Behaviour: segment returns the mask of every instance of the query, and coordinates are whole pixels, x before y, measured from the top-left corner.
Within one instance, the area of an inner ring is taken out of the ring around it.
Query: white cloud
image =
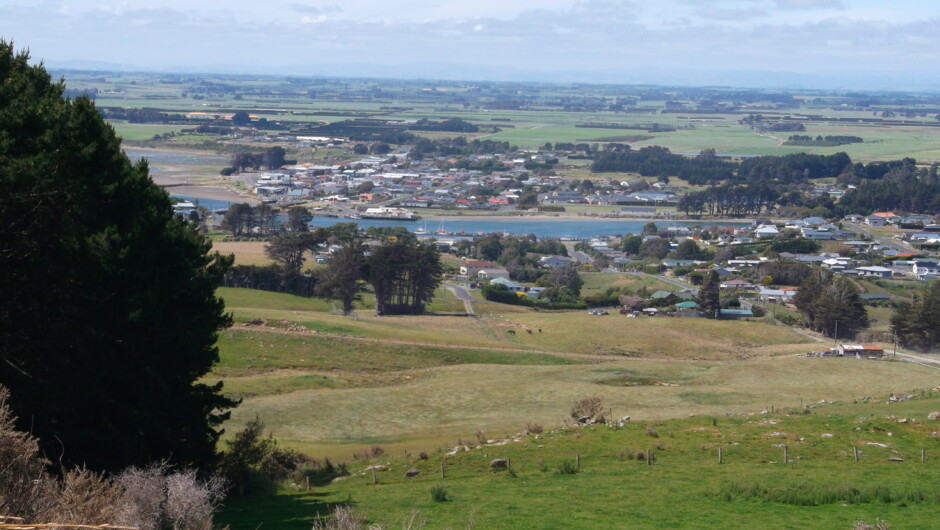
[[[838,71],[882,72],[908,69],[915,73],[940,60],[940,40],[934,30],[940,17],[940,7],[927,8],[913,0],[894,0],[894,18],[880,17],[883,6],[874,0],[671,0],[650,1],[554,0],[513,2],[510,8],[498,10],[503,0],[479,0],[479,12],[467,14],[467,1],[402,0],[370,10],[366,0],[326,1],[293,0],[273,10],[257,2],[210,0],[167,0],[150,9],[131,8],[128,2],[103,0],[92,4],[61,0],[34,4],[25,0],[0,0],[0,34],[32,49],[34,56],[52,61],[91,60],[157,67],[213,68],[220,65],[245,71],[279,68],[295,73],[298,65],[354,63],[399,65],[446,64],[525,69],[544,72],[562,70],[607,71],[666,68],[703,70]],[[471,77],[472,67],[463,69]]]

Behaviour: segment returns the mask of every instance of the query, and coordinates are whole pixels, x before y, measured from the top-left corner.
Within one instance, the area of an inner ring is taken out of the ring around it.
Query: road
[[[846,223],[843,225],[852,231],[869,237],[877,243],[901,252],[921,253],[921,252],[900,241],[877,236],[861,225],[853,223]]]
[[[467,314],[471,315],[475,314],[473,303],[476,299],[471,295],[470,295],[467,289],[461,286],[454,284],[448,283],[445,284],[445,288],[451,291],[459,300],[463,301]]]
[[[669,278],[664,276],[647,274],[642,272],[624,272],[627,274],[659,280],[681,288],[682,290],[693,289],[695,288],[688,284],[675,279]]]
[[[590,265],[594,262],[593,258],[584,252],[580,251],[569,251],[569,257],[573,258],[577,263],[582,264],[586,264]]]

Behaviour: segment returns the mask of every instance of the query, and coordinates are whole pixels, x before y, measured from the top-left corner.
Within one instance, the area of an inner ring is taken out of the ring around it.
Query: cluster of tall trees
[[[772,209],[780,194],[771,186],[764,182],[752,185],[740,185],[729,183],[711,187],[702,191],[688,193],[680,198],[677,205],[677,209],[683,211],[688,215],[733,216],[753,216],[760,215],[763,211]]]
[[[223,216],[222,223],[222,228],[230,231],[235,237],[252,234],[257,228],[257,235],[262,236],[274,230],[277,222],[277,209],[267,204],[253,206],[247,203],[231,204]]]
[[[365,277],[372,286],[376,297],[376,313],[380,315],[405,314],[424,314],[426,304],[431,301],[443,278],[443,268],[438,250],[433,243],[425,243],[410,239],[385,240],[382,245],[371,249],[371,253],[365,261]]]
[[[411,130],[424,131],[464,132],[477,132],[479,127],[469,122],[459,118],[451,118],[446,120],[438,121],[426,119],[421,119],[407,128]]]
[[[286,151],[281,146],[273,146],[260,153],[248,152],[244,151],[233,154],[230,159],[230,166],[235,170],[239,172],[249,169],[267,169],[271,170],[281,168],[286,162]]]
[[[849,190],[840,201],[839,206],[844,212],[853,212],[868,213],[873,211],[896,210],[912,212],[940,212],[940,178],[938,178],[937,167],[917,169],[911,161],[888,170],[884,176],[877,180],[862,180],[854,190]]]
[[[891,319],[891,327],[902,347],[923,351],[930,351],[940,346],[940,281],[931,281],[920,293],[915,293],[911,302],[899,305]]]
[[[812,179],[839,177],[852,163],[850,157],[845,153],[841,152],[831,155],[819,155],[803,153],[796,153],[780,156],[763,156],[745,159],[741,162],[737,172],[737,180],[742,182],[771,181],[781,183],[800,183]]]
[[[803,316],[808,327],[827,336],[837,338],[853,338],[861,330],[870,326],[867,313],[857,288],[851,280],[843,276],[836,276],[829,271],[821,268],[812,268],[810,274],[800,283],[794,302],[797,308]]]
[[[430,139],[421,137],[416,138],[409,153],[409,158],[419,160],[431,156],[457,156],[480,155],[509,153],[518,149],[508,142],[486,139],[478,139],[468,140],[463,135],[455,138],[448,138]]]
[[[821,134],[814,137],[807,135],[791,135],[786,142],[787,145],[812,146],[834,146],[855,143],[863,143],[863,138],[856,136],[832,135],[828,135],[824,137]]]
[[[661,146],[649,146],[636,150],[625,144],[612,143],[605,145],[604,150],[595,153],[591,167],[591,172],[635,172],[641,175],[661,177],[677,176],[695,184],[728,180],[733,178],[736,164],[716,156],[714,150],[703,151],[699,156],[692,158],[671,153],[669,149]]]

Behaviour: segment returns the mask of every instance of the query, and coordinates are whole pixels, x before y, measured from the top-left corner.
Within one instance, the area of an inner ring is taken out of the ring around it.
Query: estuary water
[[[413,231],[420,227],[436,237],[446,238],[451,236],[443,235],[438,236],[433,233],[442,229],[447,232],[468,235],[483,233],[507,233],[515,235],[533,234],[538,237],[586,239],[597,236],[636,234],[642,233],[643,227],[648,221],[642,220],[599,219],[593,218],[578,219],[564,218],[538,218],[450,219],[441,220],[413,221],[376,220],[315,217],[310,226],[327,227],[339,222],[354,221],[362,227],[390,227],[403,226]],[[660,229],[669,226],[718,226],[741,227],[749,224],[740,222],[696,222],[660,220],[655,222]]]

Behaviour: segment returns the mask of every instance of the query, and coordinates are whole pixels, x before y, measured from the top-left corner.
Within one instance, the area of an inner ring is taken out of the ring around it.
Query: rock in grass
[[[406,477],[411,478],[416,476],[420,473],[419,470],[415,469],[409,469],[405,474]]]
[[[887,459],[890,462],[903,462],[903,459],[899,457],[891,457]]]
[[[493,468],[505,468],[509,465],[506,459],[498,458],[499,459],[495,459],[490,462],[490,466]]]
[[[933,411],[935,412],[931,412],[928,416],[928,420],[930,420],[935,421],[940,420],[940,411]]]

